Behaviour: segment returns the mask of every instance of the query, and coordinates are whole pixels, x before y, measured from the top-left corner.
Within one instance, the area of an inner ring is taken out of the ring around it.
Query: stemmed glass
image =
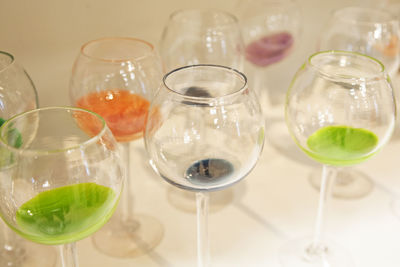
[[[314,53],[300,69],[295,76],[288,91],[285,106],[287,126],[296,144],[312,159],[323,164],[321,189],[315,228],[313,237],[291,242],[282,248],[281,255],[281,260],[284,266],[325,266],[336,267],[352,266],[350,257],[344,249],[329,243],[323,236],[323,226],[325,210],[325,205],[329,196],[330,188],[336,176],[338,170],[342,167],[360,163],[375,155],[390,138],[395,124],[395,106],[392,86],[382,64],[373,58],[353,52],[336,51]]]
[[[183,9],[175,11],[171,14],[164,28],[160,42],[160,53],[166,72],[180,67],[197,64],[213,64],[227,66],[239,70],[243,70],[244,56],[244,44],[238,20],[233,14],[223,11],[215,9]],[[195,197],[189,192],[170,188],[168,195],[169,202],[177,208],[185,211],[194,212],[195,202]],[[233,200],[234,193],[231,189],[218,192],[214,192],[210,194],[211,204],[211,210],[218,210],[224,207]],[[207,96],[206,91],[193,87],[187,92],[195,96]]]
[[[169,183],[181,189],[195,192],[197,204],[197,235],[198,267],[209,266],[209,245],[207,227],[208,205],[208,192],[225,189],[244,178],[254,167],[262,150],[264,139],[264,125],[259,104],[253,91],[248,88],[246,78],[243,74],[231,68],[215,65],[193,65],[174,70],[164,76],[163,83],[152,102],[149,112],[145,134],[145,144],[153,166],[156,172]],[[193,96],[189,89],[194,87],[202,90],[207,93],[202,96]]]
[[[384,65],[389,75],[394,76],[399,67],[400,57],[400,39],[399,24],[396,19],[390,12],[378,9],[363,7],[346,7],[335,11],[324,28],[319,39],[318,50],[328,50],[332,49],[358,52],[375,58],[381,61]],[[363,197],[372,191],[373,184],[366,174],[360,171],[357,171],[352,168],[344,168],[339,170],[336,181],[332,188],[332,195],[339,198],[356,198]],[[318,171],[313,171],[310,177],[311,184],[316,188],[320,188],[321,179]]]
[[[394,75],[398,69],[400,61],[400,46],[399,23],[395,16],[389,12],[381,9],[362,7],[345,7],[334,12],[327,23],[324,27],[321,34],[318,45],[318,50],[328,50],[332,49],[358,52],[375,58],[381,61],[384,65],[389,75]]]
[[[15,60],[14,56],[6,52],[0,51],[0,86],[1,90],[0,99],[0,126],[9,118],[15,115],[38,107],[38,99],[36,90],[32,81],[26,72],[19,63]],[[26,241],[20,240],[17,235],[7,227],[2,225],[3,238],[0,241],[0,266],[41,266],[39,267],[54,266],[56,263],[56,254],[54,248],[46,246],[42,246]]]
[[[160,60],[152,45],[144,40],[129,38],[115,37],[117,38],[105,38],[91,41],[83,45],[73,67],[70,85],[70,95],[73,105],[94,111],[103,117],[114,136],[121,146],[124,154],[125,170],[127,178],[124,192],[120,207],[109,223],[93,236],[93,241],[97,249],[106,254],[116,257],[132,257],[140,255],[155,247],[160,241],[163,235],[163,228],[160,222],[151,216],[144,214],[137,214],[133,212],[133,196],[131,170],[132,150],[142,149],[145,156],[144,146],[142,139],[145,122],[150,102],[162,78],[162,72]],[[144,165],[135,163],[135,173],[140,176]]]
[[[256,91],[260,98],[260,102],[263,110],[264,116],[271,113],[271,108],[274,101],[272,96],[283,96],[279,92],[279,88],[268,88],[269,81],[273,78],[268,71],[272,66],[281,62],[289,56],[298,42],[300,32],[301,18],[300,5],[294,0],[247,0],[239,2],[236,8],[240,22],[245,45],[246,71],[252,75],[249,79],[250,84]]]
[[[122,170],[116,142],[104,121],[99,115],[82,109],[65,107],[49,107],[29,111],[18,115],[6,121],[0,129],[0,177],[0,214],[9,227],[28,240],[47,245],[60,245],[62,267],[78,267],[78,262],[74,242],[90,235],[99,229],[111,216],[118,202],[123,182]]]
[[[238,0],[238,4],[236,5],[237,15],[239,19],[245,44],[245,71],[248,75],[249,79],[249,86],[255,90],[259,98],[264,118],[267,122],[266,129],[266,139],[271,146],[286,157],[296,160],[303,159],[300,155],[296,155],[297,149],[291,141],[286,129],[284,117],[283,106],[284,94],[289,84],[287,76],[295,72],[293,65],[289,62],[300,43],[302,21],[301,16],[301,6],[297,0]]]
[[[164,28],[160,42],[160,54],[162,58],[165,69],[168,72],[174,69],[184,66],[198,64],[214,64],[228,66],[240,70],[243,68],[244,54],[244,45],[238,21],[236,17],[228,12],[212,9],[182,9],[171,14]]]

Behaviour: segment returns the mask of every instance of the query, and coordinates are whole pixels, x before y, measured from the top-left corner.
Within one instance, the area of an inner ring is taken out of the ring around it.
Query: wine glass
[[[359,52],[375,58],[381,61],[384,65],[389,75],[394,76],[399,67],[400,53],[400,45],[399,24],[395,17],[389,12],[375,8],[361,7],[346,7],[335,11],[324,28],[319,39],[318,50],[328,50],[332,49]],[[350,199],[363,197],[372,191],[373,183],[366,174],[350,167],[339,170],[332,191],[333,196],[339,198]],[[321,183],[321,178],[318,170],[311,173],[310,178],[310,182],[315,188],[319,188]]]
[[[234,15],[227,12],[215,9],[183,9],[175,11],[171,14],[164,28],[160,42],[160,53],[166,72],[180,67],[197,64],[212,64],[228,66],[238,70],[243,70],[244,54],[244,44],[238,20]],[[195,200],[194,195],[189,192],[180,190],[173,187],[168,190],[168,200],[172,205],[181,210],[189,212],[195,212]],[[211,211],[217,211],[231,203],[235,194],[231,189],[215,192],[210,193]],[[198,88],[192,87],[189,93],[195,96],[206,96],[207,92]]]
[[[195,192],[197,204],[197,235],[198,267],[209,266],[209,253],[207,225],[208,207],[208,192],[225,189],[244,178],[254,167],[262,150],[264,139],[264,125],[259,104],[253,91],[248,88],[246,78],[242,73],[227,67],[215,65],[194,65],[180,68],[172,71],[164,76],[163,83],[154,98],[150,107],[145,133],[145,145],[152,162],[152,166],[159,175],[172,185],[181,189]],[[190,91],[193,87],[201,89],[208,94],[201,96],[193,96]]]
[[[375,58],[381,61],[384,65],[389,75],[394,75],[398,69],[400,61],[400,46],[399,23],[396,17],[388,11],[379,8],[359,7],[347,7],[336,10],[333,14],[323,29],[319,39],[318,50],[328,50],[332,49],[358,52]]]
[[[240,70],[243,68],[244,54],[244,45],[238,21],[234,15],[224,11],[213,9],[182,9],[171,14],[164,28],[160,43],[160,54],[163,61],[164,67],[167,72],[183,66],[198,64],[214,64],[228,66]]]
[[[93,241],[96,248],[105,254],[117,257],[134,257],[146,253],[161,241],[163,234],[163,228],[160,222],[148,214],[137,214],[133,212],[132,166],[133,150],[144,153],[140,157],[145,158],[144,145],[142,139],[145,122],[150,102],[162,78],[162,72],[160,60],[152,44],[140,39],[116,37],[114,38],[106,38],[90,41],[83,45],[73,67],[70,85],[70,97],[73,105],[93,111],[102,116],[123,150],[126,176],[126,183],[120,207],[109,223],[93,236]],[[145,165],[136,163],[134,170],[137,176],[141,175]]]
[[[64,107],[50,107],[33,110],[17,115],[6,121],[0,129],[0,214],[9,227],[26,239],[42,244],[51,245],[60,245],[62,267],[78,267],[78,262],[74,242],[89,236],[100,228],[109,218],[117,205],[122,188],[123,178],[116,142],[103,119],[99,115],[83,109]]]
[[[6,52],[0,51],[0,126],[9,118],[15,115],[38,107],[38,99],[36,90],[32,81],[27,73],[19,63],[15,60],[14,56]],[[10,229],[4,225],[1,225],[3,236],[0,241],[0,266],[35,266],[39,267],[54,266],[56,263],[56,253],[53,247],[38,245],[28,241],[22,240]]]
[[[285,112],[288,129],[295,142],[309,157],[323,165],[321,189],[315,228],[313,237],[288,243],[281,251],[281,260],[284,266],[325,266],[336,267],[352,266],[349,254],[339,246],[330,243],[323,236],[324,207],[329,196],[330,188],[336,176],[337,170],[344,166],[354,165],[363,162],[376,154],[390,138],[395,124],[395,106],[392,86],[383,64],[373,58],[353,52],[343,51],[328,51],[313,54],[296,74],[287,93]]]
[[[284,93],[289,84],[288,73],[290,77],[295,70],[292,63],[288,59],[293,58],[292,56],[299,45],[302,21],[301,16],[301,6],[297,0],[238,0],[238,4],[236,5],[237,15],[239,19],[245,44],[245,70],[249,77],[249,86],[255,90],[259,98],[264,118],[267,122],[266,127],[266,134],[268,142],[277,152],[290,159],[304,163],[311,163],[303,155],[299,155],[296,147],[291,141],[286,129],[283,108]]]
[[[270,72],[271,67],[276,66],[289,56],[298,42],[300,33],[301,17],[300,7],[296,0],[240,0],[236,7],[242,30],[245,45],[246,71],[252,75],[249,79],[250,86],[254,88],[259,96],[264,116],[271,114],[271,109],[277,100],[282,98],[283,92],[283,88],[271,87],[270,82],[275,74]]]

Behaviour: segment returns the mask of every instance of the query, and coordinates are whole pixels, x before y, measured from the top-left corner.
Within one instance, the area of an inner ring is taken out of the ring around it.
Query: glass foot
[[[372,191],[373,187],[373,183],[369,177],[365,174],[359,171],[352,169],[338,169],[337,176],[332,187],[332,196],[336,198],[348,199],[352,199],[361,198],[367,195]],[[315,189],[319,190],[321,182],[321,170],[317,169],[310,174],[309,180],[311,184]]]
[[[56,266],[57,260],[57,252],[55,248],[51,246],[40,245],[38,244],[23,240],[18,241],[16,246],[12,248],[6,247],[1,248],[0,253],[0,266],[9,267],[52,267]]]
[[[279,255],[279,259],[281,266],[286,267],[351,267],[355,266],[354,262],[348,253],[344,249],[330,241],[327,242],[322,246],[315,248],[311,247],[311,238],[305,238],[303,239],[291,241],[285,245],[280,249]]]
[[[190,191],[183,190],[175,187],[170,187],[168,190],[167,195],[169,203],[178,209],[190,213],[196,213],[196,202],[195,193]],[[218,211],[222,209],[228,205],[233,202],[234,194],[232,187],[230,187],[222,190],[208,193],[210,198],[210,204],[209,211],[214,212]]]
[[[113,216],[108,223],[93,235],[92,238],[93,243],[96,249],[107,255],[118,258],[133,258],[147,253],[159,244],[162,239],[164,232],[163,227],[159,221],[149,216],[141,214],[134,214],[135,221],[122,222],[119,218],[121,216]]]

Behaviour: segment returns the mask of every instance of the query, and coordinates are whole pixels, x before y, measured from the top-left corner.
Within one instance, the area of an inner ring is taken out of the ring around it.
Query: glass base
[[[95,248],[104,254],[118,258],[133,258],[147,253],[159,244],[162,239],[164,231],[162,224],[154,218],[143,214],[134,214],[135,221],[122,222],[119,216],[113,216],[110,221],[92,236],[92,240]]]
[[[170,187],[167,192],[167,196],[169,203],[178,209],[185,212],[192,213],[196,213],[196,200],[195,193],[191,191],[184,190],[174,187]],[[209,192],[210,204],[209,209],[210,212],[216,212],[222,209],[233,202],[234,195],[235,195],[232,187],[221,190],[222,191]]]
[[[0,266],[5,267],[52,267],[56,266],[57,262],[57,252],[55,248],[51,246],[41,245],[27,241],[23,240],[18,241],[16,247],[10,248],[5,247],[0,249]]]
[[[324,245],[316,248],[312,248],[311,243],[312,238],[305,238],[303,239],[291,241],[282,247],[279,252],[279,259],[281,266],[286,267],[351,267],[355,266],[354,262],[346,250],[345,250],[331,241],[325,242]]]
[[[331,192],[332,196],[336,198],[347,199],[354,199],[361,198],[367,195],[372,191],[373,187],[373,183],[366,174],[356,170],[347,168],[342,169],[338,169],[337,176],[332,187]],[[311,184],[315,189],[320,190],[321,180],[322,174],[321,170],[317,169],[310,174],[309,180]]]

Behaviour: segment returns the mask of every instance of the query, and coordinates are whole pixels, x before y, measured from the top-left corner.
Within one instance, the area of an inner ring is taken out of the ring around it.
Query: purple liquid
[[[263,37],[247,45],[246,50],[246,59],[257,66],[264,67],[277,62],[283,59],[288,53],[293,45],[294,41],[292,35],[286,32],[280,32]]]

